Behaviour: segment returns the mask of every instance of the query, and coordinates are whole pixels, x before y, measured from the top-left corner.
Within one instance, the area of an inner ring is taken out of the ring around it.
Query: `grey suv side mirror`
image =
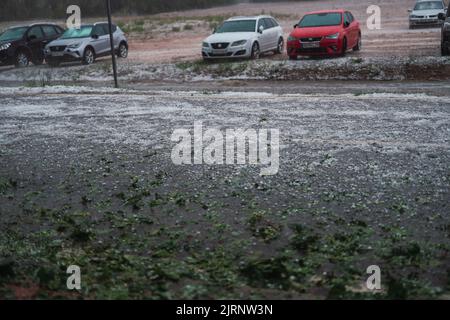
[[[264,31],[264,27],[262,26],[260,26],[258,30],[258,32],[262,34]]]
[[[98,39],[100,37],[96,34],[92,34],[94,35],[90,36],[94,39]]]

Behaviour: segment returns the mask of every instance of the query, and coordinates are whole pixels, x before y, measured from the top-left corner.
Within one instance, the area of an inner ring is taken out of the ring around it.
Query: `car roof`
[[[43,26],[48,25],[55,26],[59,27],[59,25],[55,23],[32,23],[34,24],[24,25],[17,25],[8,27],[8,29],[17,28],[29,28],[35,26]]]
[[[331,13],[344,13],[348,11],[349,10],[339,9],[334,9],[332,10],[327,10],[313,11],[305,13],[304,15],[316,14]]]
[[[275,19],[271,16],[267,15],[260,15],[256,16],[238,16],[232,17],[226,20],[226,21],[241,20],[255,20],[263,18],[270,18]]]

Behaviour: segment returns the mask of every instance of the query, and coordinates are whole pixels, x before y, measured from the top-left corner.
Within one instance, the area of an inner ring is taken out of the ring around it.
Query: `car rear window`
[[[300,28],[311,27],[331,26],[340,25],[342,22],[342,14],[340,13],[320,13],[318,14],[312,14],[304,16],[298,25]]]
[[[104,30],[104,34],[109,34],[109,25],[107,24],[103,24],[102,26]],[[112,27],[112,31],[113,33],[116,32],[117,28],[117,26],[113,24]]]
[[[45,35],[50,37],[55,36],[59,34],[57,30],[54,26],[48,25],[42,27],[45,34]]]
[[[44,35],[40,26],[33,26],[28,32],[28,38],[35,37],[35,39],[40,39],[44,38]]]
[[[222,24],[216,31],[216,33],[237,32],[255,32],[256,28],[256,20],[235,20],[233,21],[227,21]]]

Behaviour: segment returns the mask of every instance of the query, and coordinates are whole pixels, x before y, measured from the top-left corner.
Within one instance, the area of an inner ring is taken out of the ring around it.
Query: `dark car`
[[[443,25],[442,26],[441,47],[441,51],[443,56],[447,56],[450,55],[450,4],[449,6],[446,13],[447,14],[441,14],[439,15],[439,19],[444,21]]]
[[[30,61],[37,66],[44,62],[44,49],[46,44],[60,37],[65,30],[54,24],[32,24],[34,25],[12,27],[0,34],[0,65],[14,65],[17,67],[25,67],[29,65]]]

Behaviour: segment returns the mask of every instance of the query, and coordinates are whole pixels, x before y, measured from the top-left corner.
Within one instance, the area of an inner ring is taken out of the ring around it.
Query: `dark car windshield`
[[[83,26],[79,29],[73,28],[66,30],[60,39],[67,39],[82,38],[86,38],[91,36],[91,34],[93,27],[91,26]]]
[[[425,2],[421,2],[417,3],[414,9],[415,10],[419,11],[422,10],[429,10],[440,9],[444,9],[443,3],[440,1],[429,1]]]
[[[238,20],[234,21],[227,21],[222,24],[218,29],[217,27],[216,33],[237,32],[255,32],[256,28],[256,20]]]
[[[318,14],[312,14],[304,16],[300,22],[299,22],[298,26],[302,28],[311,27],[333,26],[340,25],[342,21],[342,14],[340,13],[320,13]]]
[[[28,29],[28,27],[15,27],[17,28],[12,28],[7,30],[0,35],[0,41],[9,41],[22,39],[25,33]]]

